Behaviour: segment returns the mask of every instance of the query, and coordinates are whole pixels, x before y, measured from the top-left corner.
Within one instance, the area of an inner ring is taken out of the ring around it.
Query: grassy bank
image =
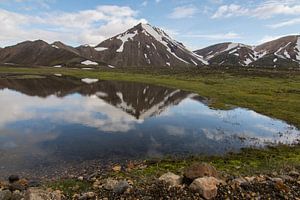
[[[210,98],[212,107],[225,109],[231,107],[231,105],[248,108],[263,114],[284,120],[300,128],[300,72],[257,70],[229,70],[225,71],[217,70],[206,70],[176,71],[164,70],[160,71],[156,70],[129,70],[125,71],[117,70],[110,71],[65,69],[43,68],[18,68],[0,67],[0,74],[14,73],[27,74],[49,74],[58,73],[72,76],[80,78],[98,78],[104,80],[114,80],[133,81],[160,85],[177,88],[194,92],[202,96]]]
[[[300,171],[300,146],[296,146],[292,147],[288,146],[279,146],[261,150],[251,149],[244,149],[241,153],[229,154],[222,156],[212,157],[200,156],[183,159],[176,159],[172,158],[160,160],[145,161],[147,167],[140,168],[138,167],[134,168],[129,171],[102,173],[101,178],[102,179],[110,178],[132,180],[134,183],[135,187],[143,187],[148,184],[155,183],[155,180],[163,174],[167,172],[172,172],[179,175],[182,175],[185,168],[191,166],[192,163],[199,162],[206,162],[216,167],[221,177],[225,179],[232,177],[244,177],[261,176],[259,175],[276,176],[288,173],[291,171]],[[82,193],[94,190],[91,181],[85,180],[81,181],[75,178],[76,179],[62,179],[49,182],[45,185],[55,190],[61,190],[68,196],[72,197],[76,193]]]

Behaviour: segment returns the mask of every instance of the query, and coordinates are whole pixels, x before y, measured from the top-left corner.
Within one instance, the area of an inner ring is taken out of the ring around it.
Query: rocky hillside
[[[200,55],[212,65],[237,66],[246,66],[269,67],[300,67],[300,36],[288,36],[281,38],[256,46],[252,46],[236,43],[222,43],[214,45],[195,51],[199,55]]]

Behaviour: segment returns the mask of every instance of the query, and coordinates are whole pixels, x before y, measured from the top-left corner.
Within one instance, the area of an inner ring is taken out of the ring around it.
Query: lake
[[[269,145],[298,143],[300,131],[293,126],[288,124],[283,121],[271,118],[247,109],[235,107],[229,110],[220,110],[209,107],[209,100],[193,93],[159,86],[129,82],[107,81],[88,79],[77,79],[59,75],[25,79],[13,77],[0,78],[0,175],[17,171],[36,170],[46,167],[70,166],[90,161],[98,160],[102,162],[115,162],[123,160],[142,159],[172,155],[181,156],[201,154],[214,155],[238,150],[244,147],[262,147]]]

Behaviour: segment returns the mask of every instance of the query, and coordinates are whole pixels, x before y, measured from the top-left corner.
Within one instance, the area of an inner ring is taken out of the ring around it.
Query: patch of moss
[[[91,191],[92,186],[91,183],[85,181],[81,181],[73,179],[61,179],[63,180],[59,180],[52,182],[47,183],[46,185],[48,188],[52,188],[54,190],[58,190],[63,191],[63,192],[67,197],[71,197],[75,194],[82,193],[86,192]]]
[[[292,169],[296,168],[300,168],[300,145],[292,146],[281,145],[277,147],[269,147],[265,149],[244,149],[237,153],[230,153],[223,156],[194,156],[189,158],[177,159],[163,159],[158,162],[154,164],[149,164],[147,168],[143,169],[137,169],[130,172],[125,175],[129,176],[152,177],[157,177],[162,174],[166,172],[172,172],[178,174],[182,174],[184,168],[189,166],[195,162],[206,162],[211,164],[216,167],[218,171],[223,172],[227,174],[239,176],[242,175],[246,175],[263,174],[281,171],[287,168]]]

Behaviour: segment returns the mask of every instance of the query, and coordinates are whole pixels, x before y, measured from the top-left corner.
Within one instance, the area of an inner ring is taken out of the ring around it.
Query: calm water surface
[[[273,119],[250,110],[239,108],[235,108],[231,110],[217,110],[208,107],[205,99],[188,92],[151,85],[125,82],[103,81],[86,81],[64,77],[51,76],[46,78],[32,79],[0,79],[0,171],[24,169],[33,169],[38,166],[55,166],[64,163],[73,163],[91,160],[97,160],[110,161],[122,159],[135,159],[149,157],[158,157],[166,155],[211,154],[220,154],[230,151],[236,151],[243,147],[255,146],[260,147],[267,145],[281,143],[290,144],[298,142],[300,132],[294,127],[280,120]]]

